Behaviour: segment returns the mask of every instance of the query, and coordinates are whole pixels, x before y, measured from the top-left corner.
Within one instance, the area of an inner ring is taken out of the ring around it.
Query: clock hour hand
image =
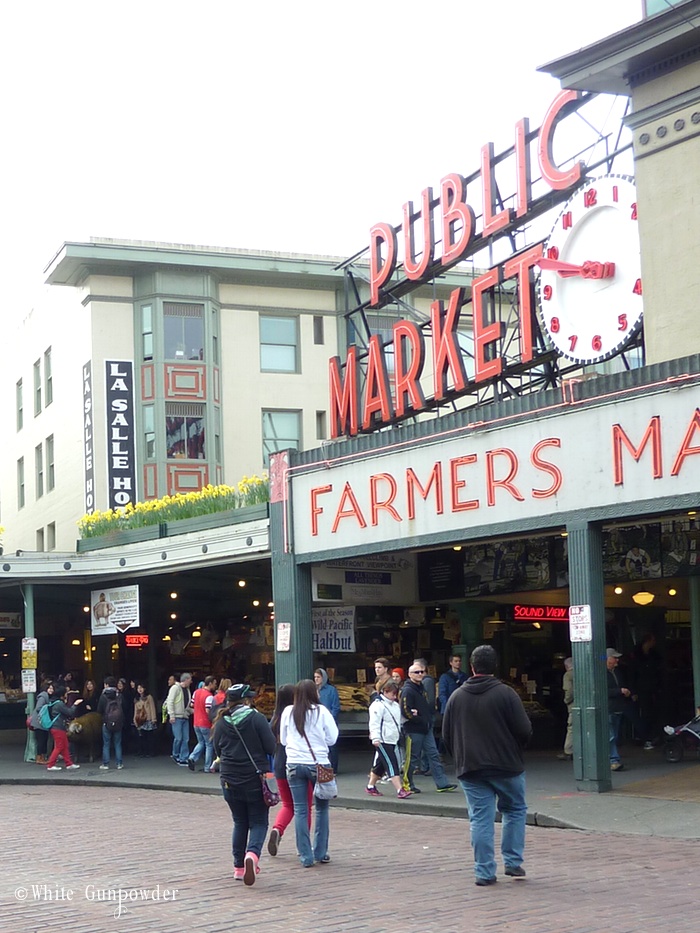
[[[587,261],[580,265],[565,262],[557,259],[542,257],[537,262],[540,268],[547,271],[555,271],[561,277],[567,277],[580,276],[584,278],[599,279],[615,277],[615,263],[604,263],[593,261]]]

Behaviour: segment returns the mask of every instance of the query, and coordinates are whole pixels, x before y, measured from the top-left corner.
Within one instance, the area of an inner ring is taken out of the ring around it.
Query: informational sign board
[[[356,652],[354,627],[355,623],[355,606],[326,606],[312,609],[312,628],[313,650],[321,652],[335,652],[352,653]]]
[[[97,590],[91,592],[91,631],[93,636],[110,635],[138,627],[140,623],[139,614],[139,589],[137,585],[133,585],[114,589]]]
[[[587,642],[592,641],[592,634],[591,611],[590,605],[569,606],[569,618],[570,642]]]
[[[38,639],[33,638],[23,638],[21,646],[22,664],[21,662],[22,669],[37,669],[38,645]]]
[[[286,652],[290,651],[291,643],[291,623],[285,622],[281,622],[277,624],[277,646],[276,650],[279,652]]]

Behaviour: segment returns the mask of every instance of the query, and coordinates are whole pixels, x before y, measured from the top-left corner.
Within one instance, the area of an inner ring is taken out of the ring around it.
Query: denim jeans
[[[191,760],[195,762],[199,760],[203,752],[205,752],[205,771],[209,771],[212,765],[214,757],[214,753],[210,727],[202,727],[194,726],[194,731],[197,738],[197,744],[189,756]]]
[[[620,755],[617,746],[618,737],[623,715],[622,713],[609,713],[609,758],[611,763],[620,763]]]
[[[523,863],[527,807],[525,799],[525,774],[506,775],[470,779],[464,778],[459,779],[467,801],[470,823],[471,842],[474,854],[476,878],[495,878],[497,869],[494,851],[494,826],[497,800],[502,819],[501,852],[505,867],[510,868],[518,867]]]
[[[269,810],[263,799],[260,779],[256,775],[254,781],[238,785],[230,785],[222,779],[222,790],[224,798],[230,808],[233,820],[232,849],[234,867],[243,868],[246,853],[251,852],[260,857],[268,828]]]
[[[449,781],[440,758],[433,732],[431,731],[426,734],[416,733],[411,733],[411,739],[410,762],[408,772],[409,785],[413,787],[413,772],[418,768],[422,755],[426,756],[433,779],[438,788],[449,785]]]
[[[173,735],[172,757],[179,762],[186,762],[189,750],[189,720],[186,718],[177,718],[171,723]]]
[[[102,730],[103,747],[102,756],[102,761],[103,765],[109,765],[110,760],[111,740],[113,740],[115,757],[117,766],[123,764],[122,751],[122,731],[110,732],[103,723]]]
[[[330,801],[314,797],[316,811],[313,843],[312,847],[309,825],[309,810],[308,795],[309,785],[316,786],[316,765],[292,764],[287,762],[287,777],[294,804],[295,831],[297,851],[302,865],[308,867],[326,857],[328,853],[329,829],[329,811]]]

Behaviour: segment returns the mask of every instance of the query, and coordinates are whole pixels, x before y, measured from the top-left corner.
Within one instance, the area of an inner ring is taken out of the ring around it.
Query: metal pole
[[[34,596],[32,583],[25,583],[21,588],[24,606],[24,637],[31,638],[35,637]],[[27,728],[27,736],[24,756],[24,760],[28,762],[36,762],[36,744],[34,732]],[[28,692],[26,711],[27,715],[31,715],[35,707],[36,693]],[[35,677],[38,672],[35,671]]]

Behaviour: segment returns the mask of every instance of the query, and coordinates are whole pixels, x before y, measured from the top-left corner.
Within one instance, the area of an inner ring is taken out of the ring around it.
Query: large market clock
[[[639,330],[642,322],[642,286],[635,186],[629,176],[608,174],[589,181],[567,201],[547,240],[540,260],[539,305],[542,326],[553,346],[567,359],[583,364],[601,362],[619,353]]]

